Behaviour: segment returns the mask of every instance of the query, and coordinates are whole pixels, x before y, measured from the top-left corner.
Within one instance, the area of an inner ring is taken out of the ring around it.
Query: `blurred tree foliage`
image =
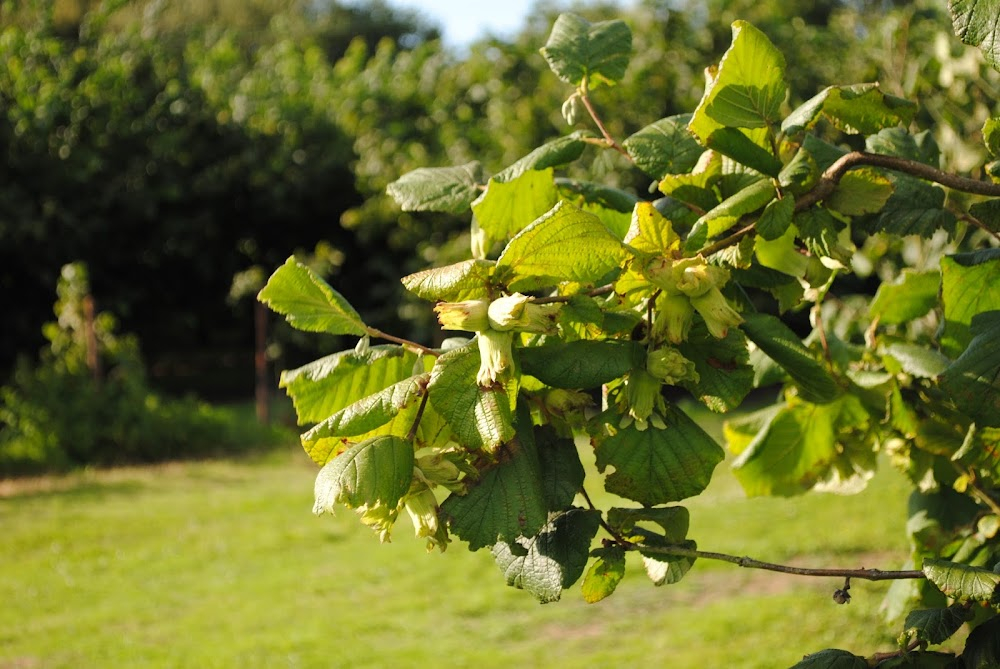
[[[9,315],[0,335],[0,370],[9,369],[16,352],[35,349],[60,266],[74,260],[87,261],[101,306],[117,313],[153,363],[176,349],[246,350],[251,340],[249,305],[244,301],[235,314],[225,303],[234,276],[254,267],[273,268],[292,252],[320,250],[335,286],[355,304],[400,304],[397,275],[449,260],[449,244],[466,244],[467,220],[400,212],[384,194],[386,185],[414,168],[477,161],[494,173],[565,129],[558,110],[565,91],[538,53],[554,17],[567,3],[542,2],[512,39],[484,38],[460,54],[441,47],[436,27],[382,2],[345,4],[329,0],[105,0],[9,0],[0,5],[0,288]],[[976,138],[1000,88],[996,73],[982,64],[978,51],[955,45],[943,0],[815,0],[793,3],[770,0],[642,0],[627,9],[590,3],[572,8],[591,20],[622,17],[633,28],[635,53],[626,84],[603,92],[600,103],[616,110],[610,132],[620,139],[662,117],[695,108],[704,84],[703,63],[717,61],[730,39],[730,21],[748,18],[782,48],[789,60],[790,91],[808,97],[829,82],[879,81],[892,93],[920,100],[930,117],[918,122],[935,127],[948,169],[962,170],[981,162]],[[613,184],[642,196],[645,180],[618,165],[582,162],[589,175],[625,174]],[[365,319],[391,327],[402,318],[419,339],[422,325],[405,305],[399,313],[387,306]],[[615,161],[603,151],[594,161]]]

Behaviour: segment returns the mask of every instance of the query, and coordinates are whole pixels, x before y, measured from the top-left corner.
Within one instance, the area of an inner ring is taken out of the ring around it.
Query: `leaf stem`
[[[877,569],[813,568],[798,567],[766,562],[747,557],[736,556],[722,553],[702,551],[681,546],[651,546],[637,543],[627,542],[623,546],[628,550],[639,550],[645,553],[649,553],[716,560],[732,563],[740,567],[766,570],[801,576],[826,577],[846,577],[871,581],[913,579],[923,579],[927,576],[921,570],[912,570],[890,571]]]
[[[620,536],[608,523],[605,519],[604,516],[594,504],[586,490],[582,485],[579,492],[586,502],[591,511],[599,511],[599,522],[603,529],[617,542],[621,544],[625,542]]]
[[[608,146],[632,161],[632,157],[628,153],[610,134],[603,122],[597,113],[586,91],[581,89],[580,94],[580,99],[584,105],[592,119],[600,131]]]
[[[382,339],[399,344],[415,352],[431,355],[436,357],[440,355],[440,352],[420,344],[385,333],[378,329],[370,326],[366,330],[369,336]]]

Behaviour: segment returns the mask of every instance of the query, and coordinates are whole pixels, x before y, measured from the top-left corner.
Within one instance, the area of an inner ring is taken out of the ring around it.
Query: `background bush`
[[[150,389],[134,337],[116,335],[114,318],[106,312],[96,315],[92,326],[99,364],[96,369],[88,365],[88,323],[83,304],[89,293],[85,267],[79,264],[64,266],[58,288],[59,297],[55,309],[57,321],[44,327],[51,346],[44,350],[37,365],[24,358],[18,362],[10,384],[0,388],[0,476],[65,469],[85,465],[107,465],[197,457],[246,451],[290,440],[281,428],[263,428],[248,414],[210,406],[193,398],[167,399]]]

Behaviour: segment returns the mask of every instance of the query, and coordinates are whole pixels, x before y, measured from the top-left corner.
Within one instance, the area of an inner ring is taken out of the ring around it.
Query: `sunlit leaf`
[[[558,198],[551,168],[541,170],[530,170],[506,182],[501,182],[494,179],[490,180],[485,191],[472,204],[472,209],[480,227],[486,234],[491,244],[496,241],[509,239],[551,209],[557,203]]]
[[[564,13],[559,16],[554,25],[548,41],[541,51],[552,70],[565,82],[577,86],[585,80],[592,86],[600,83],[614,84],[623,78],[632,52],[632,34],[626,23],[620,20],[591,23],[574,14]]]
[[[597,549],[595,553],[596,558],[584,578],[582,586],[582,592],[584,600],[589,603],[595,603],[604,599],[612,594],[625,575],[625,553],[623,548],[617,545],[613,545],[605,548]]]
[[[928,579],[936,585],[945,595],[960,601],[990,602],[1000,585],[1000,575],[988,569],[937,559],[924,559],[922,569]]]
[[[383,345],[371,347],[361,355],[353,350],[327,356],[296,369],[282,372],[280,384],[292,398],[300,424],[315,423],[326,419],[336,412],[357,401],[412,376],[417,356],[399,346]]]
[[[641,202],[636,204],[631,219],[630,228],[624,239],[625,243],[638,252],[653,255],[663,255],[680,250],[680,238],[674,231],[670,220],[661,214],[652,203]]]
[[[414,450],[412,444],[396,436],[384,435],[359,443],[330,461],[319,473],[316,480],[314,514],[333,513],[337,503],[362,512],[362,519],[386,536],[399,510],[399,502],[409,489],[413,474]]]
[[[471,259],[443,267],[430,269],[405,276],[401,280],[406,289],[425,300],[454,302],[472,299],[481,299],[488,295],[491,273],[495,262],[484,260]]]
[[[944,322],[941,343],[943,352],[955,358],[965,350],[972,338],[970,328],[974,315],[988,311],[1000,310],[1000,250],[996,248],[947,256],[941,260],[942,278],[942,301],[944,309]]]
[[[285,316],[287,321],[294,327],[301,330],[334,334],[364,336],[368,329],[358,314],[346,299],[309,268],[295,260],[294,255],[274,272],[258,296],[259,300],[275,311]]]
[[[470,344],[441,355],[437,360],[432,370],[428,389],[430,401],[438,413],[448,422],[460,443],[468,448],[484,448],[494,450],[514,435],[513,419],[510,400],[506,388],[502,386],[486,388],[480,387],[476,381],[481,359],[476,344]]]
[[[912,119],[917,108],[916,103],[881,92],[877,83],[843,86],[832,86],[825,89],[792,112],[782,123],[783,132],[793,134],[809,129],[824,115],[839,129],[850,134],[873,134],[885,128],[908,124]]]
[[[510,241],[498,260],[498,268],[504,268],[513,274],[507,285],[512,290],[528,290],[565,281],[593,283],[621,264],[626,252],[620,241],[614,237],[597,217],[561,201],[551,210],[519,233]]]

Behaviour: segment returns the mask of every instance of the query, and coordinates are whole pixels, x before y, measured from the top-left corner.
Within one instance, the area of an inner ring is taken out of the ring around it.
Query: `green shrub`
[[[135,337],[115,335],[115,318],[109,313],[95,314],[89,327],[84,305],[89,291],[85,267],[78,263],[64,266],[57,290],[59,297],[54,309],[58,320],[43,329],[50,346],[43,351],[37,365],[21,358],[9,385],[0,388],[0,475],[22,474],[65,469],[85,465],[109,465],[208,456],[274,444],[283,438],[280,430],[263,428],[252,419],[230,409],[217,408],[191,398],[175,399],[162,397],[149,388]],[[97,345],[88,364],[87,336]]]

